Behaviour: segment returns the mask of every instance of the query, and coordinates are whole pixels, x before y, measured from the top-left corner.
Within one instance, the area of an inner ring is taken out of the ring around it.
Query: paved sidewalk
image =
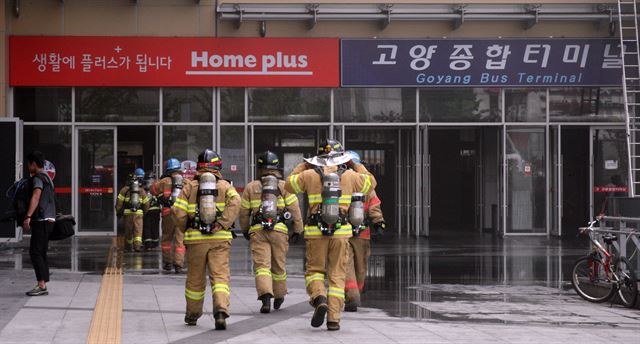
[[[640,312],[606,304],[596,305],[584,302],[571,292],[547,287],[457,285],[433,285],[415,286],[410,289],[429,297],[409,303],[427,319],[393,317],[380,309],[363,307],[356,313],[344,313],[341,332],[329,332],[323,327],[315,330],[309,326],[311,311],[300,275],[290,278],[290,292],[282,309],[266,315],[258,313],[259,304],[253,286],[253,278],[248,276],[235,277],[232,281],[232,313],[227,331],[215,331],[211,314],[211,295],[207,293],[204,315],[195,328],[183,325],[184,307],[184,276],[131,274],[125,276],[122,339],[123,343],[343,343],[365,342],[369,344],[381,343],[542,343],[593,342],[612,339],[628,343],[637,342],[640,331]],[[100,276],[88,274],[73,274],[57,273],[57,280],[50,284],[51,296],[30,298],[0,332],[0,343],[24,344],[39,343],[85,343],[100,282]],[[23,298],[23,290],[2,291],[3,296]]]

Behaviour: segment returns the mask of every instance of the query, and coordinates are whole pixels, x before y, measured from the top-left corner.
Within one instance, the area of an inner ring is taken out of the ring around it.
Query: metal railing
[[[617,235],[617,241],[613,242],[613,246],[619,256],[628,258],[633,267],[636,272],[637,278],[640,278],[640,254],[638,253],[640,250],[640,218],[632,217],[608,216],[603,216],[598,228],[597,226],[594,232],[601,233],[609,233]],[[629,227],[628,224],[635,224],[635,227]],[[633,244],[630,251],[629,244]]]

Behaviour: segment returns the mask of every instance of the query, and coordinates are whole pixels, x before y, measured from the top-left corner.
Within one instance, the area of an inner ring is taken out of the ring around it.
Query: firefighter
[[[375,179],[367,173],[358,173],[341,164],[340,166],[317,166],[289,176],[285,185],[286,191],[294,193],[307,193],[309,203],[307,221],[304,227],[306,243],[306,262],[305,282],[311,305],[315,308],[311,321],[311,327],[321,327],[327,314],[327,329],[333,331],[341,329],[339,324],[344,301],[345,278],[349,244],[348,240],[352,235],[351,219],[347,219],[353,193],[368,194],[376,185]],[[329,156],[335,161],[340,159],[345,153],[330,152]],[[329,281],[328,291],[325,287],[325,277]],[[349,162],[349,158],[342,163]]]
[[[160,210],[160,206],[157,194],[154,189],[156,184],[155,174],[153,172],[149,171],[146,175],[143,182],[143,187],[149,199],[148,211],[144,213],[143,222],[143,237],[144,247],[146,251],[152,250],[158,246],[159,242]]]
[[[285,223],[287,219],[292,221],[293,233],[292,238],[296,238],[304,231],[297,196],[285,190],[278,157],[274,152],[266,151],[257,157],[257,171],[260,178],[247,184],[242,195],[239,223],[245,237],[249,240],[255,272],[255,281],[258,298],[262,303],[260,313],[269,313],[271,308],[271,299],[274,298],[273,306],[276,310],[280,308],[287,293],[286,280],[286,257],[289,245],[288,228]]]
[[[213,298],[213,311],[216,330],[226,330],[226,320],[229,316],[230,283],[229,257],[233,236],[232,227],[240,209],[240,196],[230,182],[223,179],[221,172],[222,166],[221,155],[207,148],[198,155],[197,174],[193,180],[185,182],[182,191],[171,208],[177,228],[184,232],[184,241],[187,247],[188,272],[185,289],[186,307],[185,324],[195,326],[202,313],[206,287],[206,273],[208,269]]]
[[[117,202],[115,208],[116,212],[119,216],[124,214],[125,244],[125,250],[131,250],[132,246],[136,252],[142,251],[143,217],[144,212],[148,209],[148,204],[149,200],[142,184],[145,172],[140,168],[136,168],[133,174],[127,182],[127,183],[120,191],[117,197]]]
[[[171,214],[171,206],[172,206],[182,190],[183,186],[182,166],[179,160],[170,157],[165,164],[165,171],[155,189],[158,195],[159,202],[161,206],[162,224],[162,241],[161,245],[163,266],[164,271],[169,272],[173,270],[177,273],[181,273],[183,269],[184,263],[185,247],[183,241],[184,235],[182,231],[176,229],[175,222]]]
[[[319,144],[318,149],[318,155],[325,155],[334,152],[342,153],[345,152],[344,148],[340,142],[336,140],[332,139],[325,139]],[[292,170],[291,175],[300,173],[305,170],[314,168],[314,166],[308,162],[304,161],[300,163]]]
[[[381,201],[377,196],[375,190],[372,189],[363,199],[363,208],[365,219],[359,229],[354,228],[353,236],[349,240],[350,247],[349,252],[349,256],[345,286],[345,306],[344,310],[347,312],[356,312],[360,302],[360,295],[363,291],[367,268],[368,259],[371,251],[370,246],[371,232],[372,228],[375,236],[381,236],[382,232],[385,228],[385,223],[381,209]],[[360,157],[355,151],[347,151],[352,157],[353,165],[362,164]]]

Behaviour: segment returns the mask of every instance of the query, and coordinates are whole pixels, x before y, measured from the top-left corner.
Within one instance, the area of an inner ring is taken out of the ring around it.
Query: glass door
[[[427,126],[421,126],[418,133],[420,138],[420,142],[419,146],[421,159],[420,164],[420,174],[419,178],[421,179],[421,201],[419,204],[422,208],[420,212],[421,216],[419,228],[419,235],[424,236],[429,236],[430,233],[429,220],[431,213],[431,195],[430,191],[431,179],[430,175],[431,169],[430,163],[431,157],[429,153],[429,140],[428,135],[429,131]]]
[[[628,162],[626,138],[626,132],[624,128],[591,128],[591,183],[592,187],[590,213],[591,218],[599,214],[607,212],[607,199],[613,197],[624,197],[628,196]]]
[[[547,234],[547,197],[546,176],[547,172],[546,163],[546,146],[545,128],[532,127],[506,128],[505,147],[505,174],[506,178],[505,193],[505,207],[506,211],[505,224],[505,235],[522,234]]]
[[[79,234],[116,234],[116,218],[114,208],[116,195],[115,182],[117,176],[116,155],[116,149],[117,135],[114,127],[80,127],[76,129],[77,147],[77,193],[77,217],[78,221],[77,230]]]

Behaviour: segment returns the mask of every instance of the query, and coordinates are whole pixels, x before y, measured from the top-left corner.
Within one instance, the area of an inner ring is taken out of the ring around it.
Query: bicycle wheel
[[[609,277],[602,264],[592,256],[587,256],[577,260],[572,271],[572,284],[577,293],[585,300],[596,303],[604,302],[611,298],[616,291],[614,282]]]
[[[634,307],[637,299],[638,291],[637,281],[635,273],[628,259],[624,257],[621,257],[616,260],[614,272],[618,278],[618,295],[623,305],[628,308]]]

